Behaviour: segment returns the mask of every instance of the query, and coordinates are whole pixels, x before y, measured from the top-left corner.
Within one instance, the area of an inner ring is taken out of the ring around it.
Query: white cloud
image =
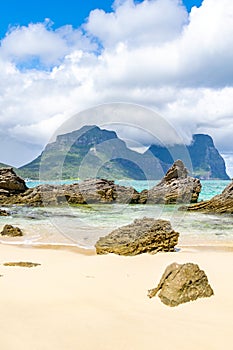
[[[231,153],[225,153],[221,155],[224,157],[226,165],[226,170],[228,175],[229,173],[229,175],[233,180],[233,152],[229,152]]]
[[[79,111],[102,103],[113,102],[128,102],[143,105],[154,109],[166,118],[183,137],[186,142],[190,140],[192,133],[199,132],[208,133],[213,136],[220,151],[228,154],[232,150],[231,139],[233,128],[233,64],[233,4],[231,0],[204,0],[201,8],[193,8],[189,16],[179,0],[151,0],[136,4],[132,1],[115,1],[115,10],[109,14],[99,10],[92,11],[87,21],[81,28],[75,29],[70,26],[64,26],[54,31],[50,22],[31,24],[27,26],[13,28],[1,42],[0,53],[0,127],[6,135],[10,135],[20,141],[26,139],[42,147],[63,121]],[[31,69],[25,69],[34,60],[40,62],[42,67]],[[132,114],[127,122],[138,122]],[[95,42],[102,44],[102,50],[98,51]],[[144,126],[153,130],[157,126],[149,124]]]
[[[136,4],[131,0],[124,0],[126,1],[115,2],[115,11],[110,13],[106,13],[102,10],[97,9],[91,12],[87,23],[85,27],[90,34],[99,39],[104,46],[111,47],[120,42],[124,43],[131,47],[139,46],[165,44],[163,43],[172,40],[178,36],[183,26],[187,21],[188,17],[185,9],[179,0],[158,0],[146,1]]]
[[[27,26],[20,26],[11,28],[11,29],[1,43],[1,55],[7,59],[12,60],[17,63],[22,63],[26,65],[30,60],[34,60],[34,64],[38,59],[38,63],[48,66],[57,64],[69,53],[75,50],[80,49],[90,50],[95,48],[86,36],[79,29],[75,30],[70,25],[64,26],[56,30],[51,30],[52,22],[48,19],[43,23],[37,23],[35,24],[31,23]]]
[[[177,46],[180,56],[180,62],[179,79],[182,84],[194,84],[197,86],[202,86],[221,87],[227,85],[232,84],[232,78],[233,68],[232,64],[233,54],[233,23],[232,19],[233,13],[233,4],[231,0],[215,1],[217,0],[204,0],[200,8],[194,8],[191,12],[189,25],[185,27],[183,33],[177,42]]]

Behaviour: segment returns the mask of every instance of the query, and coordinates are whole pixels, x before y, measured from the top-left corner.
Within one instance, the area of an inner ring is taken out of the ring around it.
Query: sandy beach
[[[185,248],[175,253],[161,253],[154,255],[145,254],[134,257],[122,257],[114,255],[97,256],[78,253],[74,251],[50,249],[39,249],[0,245],[0,299],[1,317],[0,337],[2,350],[13,350],[17,349],[28,350],[67,350],[80,349],[117,350],[121,349],[143,350],[148,348],[159,349],[209,350],[230,349],[232,344],[233,281],[232,277],[233,255],[230,251],[205,249]],[[163,305],[158,297],[148,299],[147,290],[156,286],[166,266],[173,262],[193,262],[198,264],[206,273],[215,293],[213,297],[195,301],[173,308]],[[1,264],[12,261],[29,261],[42,264],[34,268],[6,267]]]

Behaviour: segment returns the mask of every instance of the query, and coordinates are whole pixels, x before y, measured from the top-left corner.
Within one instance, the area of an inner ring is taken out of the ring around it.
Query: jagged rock
[[[48,206],[61,205],[65,203],[78,204],[85,204],[85,201],[80,192],[78,184],[66,185],[49,185],[40,185],[33,188],[29,188],[28,190],[21,194],[8,197],[4,199],[0,198],[0,202],[6,205],[13,204],[27,205],[34,206]]]
[[[149,190],[145,190],[141,192],[140,197],[139,203],[143,203],[164,204],[187,203],[193,203],[197,202],[199,194],[201,190],[201,185],[200,180],[192,177],[188,176],[188,172],[181,160],[177,160],[167,172],[161,182]]]
[[[188,171],[184,165],[184,164],[181,160],[177,160],[167,172],[161,182],[164,183],[172,181],[170,180],[179,179],[183,179],[187,178],[188,174]]]
[[[10,215],[7,211],[0,209],[0,216],[9,216]]]
[[[88,179],[79,184],[79,190],[86,203],[110,203],[114,202],[123,203],[137,203],[139,196],[139,194],[134,188],[117,185],[112,181],[104,179]]]
[[[18,195],[8,197],[3,199],[2,203],[7,204],[21,204],[35,206],[50,205],[48,206],[58,205],[66,203],[71,204],[81,204],[104,203],[112,203],[116,202],[121,203],[137,203],[140,196],[138,192],[131,187],[126,187],[117,185],[112,181],[101,179],[87,179],[79,184],[61,185],[41,185],[29,189],[23,193]]]
[[[220,213],[233,214],[233,182],[231,182],[223,191],[222,193],[213,197],[212,199],[188,206],[179,208],[179,210],[196,211],[196,210],[203,211],[209,213],[213,212],[214,213]]]
[[[97,254],[101,254],[114,253],[120,255],[135,255],[143,253],[156,253],[162,251],[168,252],[169,251],[174,251],[174,247],[178,242],[179,233],[173,230],[169,221],[163,220],[156,220],[152,218],[145,218],[141,219],[137,219],[131,224],[119,228],[111,232],[111,233],[104,237],[99,238],[95,246]]]
[[[42,264],[30,262],[8,262],[3,264],[5,266],[11,266],[9,267],[13,266],[14,268],[14,266],[21,267],[25,267],[29,268],[39,266]]]
[[[103,179],[88,179],[79,184],[79,190],[81,193],[86,203],[98,203],[96,202],[108,203],[113,201],[114,186],[114,182]]]
[[[132,187],[128,187],[117,185],[115,185],[114,192],[114,201],[118,203],[124,203],[133,204],[137,204],[139,200],[140,196],[140,194]]]
[[[110,203],[114,201],[115,199],[115,186],[114,181],[110,181],[105,179],[88,179],[83,181],[83,182],[79,184],[79,190],[86,203]]]
[[[5,205],[16,204],[20,204],[34,206],[51,205],[49,206],[64,204],[64,203],[75,204],[110,203],[129,203],[127,204],[162,203],[168,204],[173,203],[183,203],[196,202],[201,188],[200,180],[187,176],[187,170],[182,162],[178,160],[173,165],[159,184],[150,190],[145,190],[139,193],[133,188],[118,185],[111,181],[104,179],[88,179],[78,184],[62,185],[40,185],[34,188],[25,189],[25,182],[22,183],[21,194],[19,190],[10,191],[3,189],[8,192],[3,195],[0,194],[0,203]],[[12,174],[12,168],[9,173]]]
[[[9,196],[10,194],[10,192],[6,190],[2,189],[0,189],[0,196]]]
[[[18,176],[16,174],[13,169],[14,168],[0,168],[0,195],[3,196],[8,196],[13,194],[17,194],[25,192],[27,189],[27,187],[24,180]]]
[[[7,224],[8,225],[5,225],[1,233],[0,234],[3,236],[8,236],[12,237],[23,236],[23,234],[20,228],[12,226]]]
[[[204,297],[209,297],[214,294],[212,289],[208,282],[208,279],[204,271],[200,269],[198,265],[191,263],[181,264],[173,263],[167,267],[157,287],[148,291],[148,296],[151,298],[155,296],[159,291],[159,295],[158,295],[163,303],[169,306],[174,306]]]

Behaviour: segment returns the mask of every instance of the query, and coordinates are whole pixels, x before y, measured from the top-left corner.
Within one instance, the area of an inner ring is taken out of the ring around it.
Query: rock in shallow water
[[[180,304],[195,300],[198,298],[209,297],[214,294],[212,289],[208,282],[207,276],[203,270],[201,270],[197,264],[190,263],[182,264],[173,263],[167,267],[157,287],[148,291],[148,296],[151,298],[155,296],[159,291],[159,295],[158,295],[163,303],[169,306],[177,306]]]
[[[117,185],[112,181],[101,179],[88,179],[78,184],[77,183],[66,185],[40,185],[29,189],[23,193],[6,197],[2,201],[0,196],[0,202],[7,204],[20,204],[34,206],[43,206],[41,205],[50,206],[68,204],[73,204],[112,203],[126,203],[133,204],[138,202],[139,194],[134,188]]]
[[[131,224],[119,228],[113,231],[107,236],[99,238],[95,246],[97,254],[101,254],[114,253],[120,255],[135,255],[143,253],[156,253],[162,251],[166,252],[173,251],[175,246],[178,242],[179,233],[173,230],[169,221],[163,220],[156,220],[152,218],[145,218],[141,219],[137,219]]]
[[[6,211],[2,209],[0,209],[0,216],[9,216],[10,214]]]
[[[1,233],[0,234],[3,236],[8,236],[12,237],[23,236],[23,234],[20,228],[12,226],[7,224],[8,225],[5,225]]]
[[[34,188],[27,189],[23,180],[17,177],[12,169],[5,169],[5,173],[2,169],[2,178],[0,172],[0,202],[5,205],[14,204],[20,204],[34,206],[47,206],[62,205],[66,203],[74,205],[76,204],[109,203],[138,204],[153,203],[168,204],[196,202],[201,190],[200,180],[187,176],[187,170],[182,162],[178,159],[168,171],[165,176],[159,184],[149,190],[145,190],[140,193],[136,191],[133,187],[127,187],[115,184],[114,181],[103,179],[87,179],[80,183],[65,185],[40,185]]]
[[[181,160],[177,160],[167,172],[166,174],[159,184],[158,184],[151,189],[142,191],[140,195],[140,203],[164,204],[189,203],[193,203],[197,202],[202,187],[199,179],[188,176],[188,172],[186,168]]]
[[[3,196],[8,196],[25,192],[27,189],[27,187],[24,180],[18,176],[16,174],[13,169],[14,168],[1,168],[0,171],[0,195]]]
[[[223,191],[221,194],[215,196],[209,200],[205,201],[185,207],[178,208],[180,209],[178,210],[195,211],[202,211],[207,213],[232,214],[233,214],[233,182],[231,182]]]

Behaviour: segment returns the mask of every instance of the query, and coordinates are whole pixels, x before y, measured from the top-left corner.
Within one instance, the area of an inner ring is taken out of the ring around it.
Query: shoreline
[[[81,255],[91,256],[92,255],[96,255],[94,246],[93,248],[85,248],[77,245],[67,244],[39,243],[35,244],[27,243],[29,244],[21,243],[15,243],[11,241],[12,242],[0,242],[0,246],[11,246],[26,249],[34,249],[49,250],[53,251],[53,250],[57,251],[59,250],[64,251],[68,251],[80,254]]]
[[[16,243],[12,242],[0,242],[0,246],[10,246],[28,249],[34,249],[62,251],[67,251],[87,256],[97,256],[96,251],[94,247],[83,247],[76,245],[68,244],[38,243],[34,244],[28,243],[29,244],[21,243]],[[214,252],[233,252],[233,243],[228,245],[224,243],[225,244],[178,244],[175,248],[175,252],[161,252],[161,253],[175,253],[177,254],[181,252],[189,253]],[[152,255],[160,254],[160,251],[159,253],[154,254],[152,253],[148,255]],[[148,253],[143,253],[146,254]],[[113,254],[116,255],[118,254]]]

